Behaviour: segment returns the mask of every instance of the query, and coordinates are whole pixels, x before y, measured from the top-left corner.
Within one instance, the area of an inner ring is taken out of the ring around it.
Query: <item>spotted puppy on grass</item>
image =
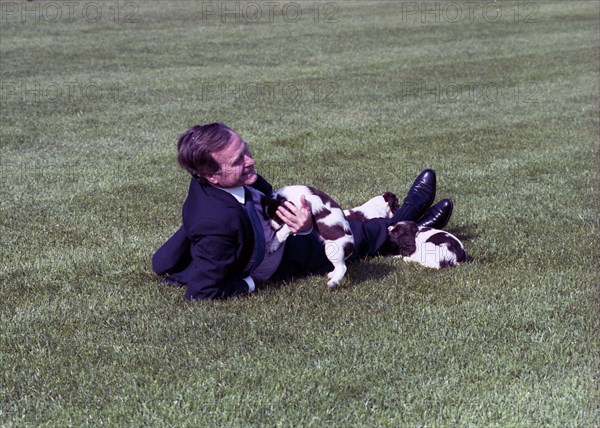
[[[381,195],[374,197],[362,205],[358,207],[348,210],[344,210],[345,217],[349,220],[363,221],[375,218],[390,218],[395,214],[399,207],[398,199],[394,193],[390,192],[386,192]]]
[[[348,223],[340,206],[330,197],[320,190],[306,186],[295,185],[280,188],[262,199],[263,216],[271,221],[271,227],[277,231],[272,241],[267,244],[267,252],[275,252],[285,241],[291,232],[288,226],[284,224],[276,214],[277,208],[287,201],[291,202],[296,206],[301,206],[301,196],[304,196],[312,211],[314,229],[320,237],[325,246],[327,256],[333,265],[335,269],[328,273],[329,280],[327,284],[330,288],[339,285],[347,270],[345,260],[354,252],[354,239]]]
[[[388,227],[389,238],[393,246],[396,257],[401,257],[406,261],[411,261],[416,262],[426,267],[439,269],[445,267],[454,266],[467,261],[468,257],[462,244],[454,235],[444,231],[420,226],[411,221],[403,221]]]

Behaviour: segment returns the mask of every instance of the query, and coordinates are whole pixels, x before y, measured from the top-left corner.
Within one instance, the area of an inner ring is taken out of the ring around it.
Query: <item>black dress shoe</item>
[[[415,221],[422,216],[425,211],[432,203],[435,197],[436,187],[436,177],[435,172],[431,169],[424,169],[415,180],[401,206],[388,222],[390,225],[398,223],[400,221]]]
[[[453,209],[453,202],[449,199],[443,199],[433,206],[425,213],[423,217],[416,221],[417,224],[424,227],[428,227],[437,229],[441,229],[446,226],[451,216]]]

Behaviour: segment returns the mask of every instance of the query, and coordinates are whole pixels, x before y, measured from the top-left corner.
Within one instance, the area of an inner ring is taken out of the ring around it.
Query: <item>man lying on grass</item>
[[[326,255],[324,246],[313,229],[313,218],[309,204],[303,196],[299,207],[287,201],[276,213],[293,234],[276,252],[265,254],[265,244],[273,237],[270,222],[261,215],[260,196],[271,194],[272,186],[254,170],[254,161],[246,143],[231,129],[220,122],[192,127],[181,135],[178,141],[178,162],[191,176],[189,191],[182,210],[183,223],[179,230],[157,250],[152,259],[153,271],[158,275],[166,275],[165,283],[186,286],[185,299],[220,299],[255,292],[256,285],[270,279],[279,280],[331,271],[333,267]],[[426,169],[417,177],[404,201],[391,218],[377,218],[363,220],[348,220],[354,240],[354,250],[348,262],[389,252],[388,227],[404,220],[414,221],[419,225],[438,228],[446,226],[452,212],[452,202],[446,199],[430,207],[434,199],[436,180],[434,171]]]

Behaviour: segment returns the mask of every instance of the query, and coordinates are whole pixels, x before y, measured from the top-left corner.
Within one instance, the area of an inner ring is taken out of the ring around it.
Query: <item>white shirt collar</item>
[[[241,204],[245,204],[245,193],[244,186],[240,186],[229,188],[225,188],[217,186],[213,186],[224,191],[230,194]]]

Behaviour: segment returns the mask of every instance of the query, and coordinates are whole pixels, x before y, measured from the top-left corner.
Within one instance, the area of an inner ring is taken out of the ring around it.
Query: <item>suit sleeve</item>
[[[180,227],[177,232],[162,245],[154,254],[152,260],[152,270],[158,275],[164,275],[174,271],[181,271],[189,262],[189,243],[184,228]]]
[[[228,231],[216,226],[216,220],[212,225],[210,221],[197,226],[196,230],[204,230],[208,232],[200,234],[191,233],[190,237],[191,245],[191,262],[186,271],[187,284],[186,299],[222,299],[248,293],[249,289],[241,274],[236,274],[239,270],[239,262],[236,255],[239,246],[237,234],[233,231]]]

